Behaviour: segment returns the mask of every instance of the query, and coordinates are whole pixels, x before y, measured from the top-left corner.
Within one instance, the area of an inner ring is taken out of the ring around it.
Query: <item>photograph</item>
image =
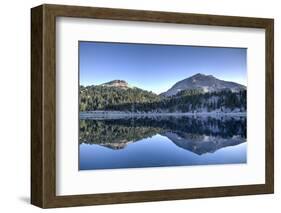
[[[205,166],[231,164],[247,164],[247,48],[230,47],[200,46],[169,44],[130,43],[92,41],[78,41],[79,77],[79,141],[78,164],[79,171],[89,170],[164,167],[189,166]]]
[[[211,13],[191,13],[184,9],[180,12],[168,8],[157,9],[158,3],[152,11],[147,7],[114,7],[43,4],[31,8],[31,18],[27,30],[30,30],[30,99],[31,114],[30,123],[30,169],[24,169],[30,172],[30,203],[41,208],[53,208],[178,200],[225,197],[266,194],[274,194],[274,140],[275,136],[274,91],[274,37],[275,21],[273,17],[238,13],[221,15],[216,10],[217,6],[208,5]]]

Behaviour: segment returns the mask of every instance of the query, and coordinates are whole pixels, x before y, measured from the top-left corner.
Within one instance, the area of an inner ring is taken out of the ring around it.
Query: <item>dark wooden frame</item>
[[[31,203],[37,206],[44,208],[74,206],[106,204],[138,202],[201,198],[224,196],[231,196],[274,193],[274,20],[272,19],[241,17],[193,14],[148,11],[101,8],[55,5],[42,5],[31,9]],[[251,185],[211,187],[205,188],[161,190],[154,191],[129,192],[80,195],[56,196],[56,86],[56,59],[55,55],[56,51],[56,43],[55,39],[56,31],[56,17],[69,17],[103,19],[168,23],[222,26],[257,28],[265,29],[266,35],[266,107],[266,148],[265,152],[266,156],[266,170],[265,184]]]

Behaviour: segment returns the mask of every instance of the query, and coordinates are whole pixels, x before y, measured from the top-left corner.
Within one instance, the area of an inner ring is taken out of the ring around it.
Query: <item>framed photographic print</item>
[[[31,111],[31,203],[43,208],[169,200],[273,193],[274,187],[274,26],[273,19],[146,11],[55,5],[42,5],[31,9]]]

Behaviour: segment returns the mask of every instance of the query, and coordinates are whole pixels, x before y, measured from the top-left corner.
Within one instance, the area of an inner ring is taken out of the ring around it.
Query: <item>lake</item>
[[[236,164],[247,163],[247,159],[246,126],[247,128],[246,116],[144,116],[138,117],[130,117],[114,119],[80,119],[79,146],[79,170],[111,169],[126,168],[160,167],[167,166],[188,166],[203,165],[226,164]]]

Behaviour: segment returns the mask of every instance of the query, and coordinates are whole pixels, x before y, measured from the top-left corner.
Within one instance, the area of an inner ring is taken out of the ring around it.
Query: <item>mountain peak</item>
[[[198,73],[190,77],[192,78],[193,77],[198,77],[205,76],[207,75],[200,73]]]
[[[122,88],[126,89],[131,87],[126,81],[122,80],[114,80],[101,84],[101,86],[114,87]]]
[[[214,76],[212,75],[208,75],[200,73],[198,73],[188,78],[194,78],[192,79],[197,78],[214,78]]]
[[[237,92],[241,90],[245,90],[247,88],[246,87],[237,83],[220,80],[212,75],[207,75],[199,73],[196,74],[183,80],[182,80],[173,85],[171,88],[164,93],[161,93],[165,96],[171,96],[175,95],[179,92],[186,90],[191,90],[198,89],[204,92],[213,92],[225,90],[229,90],[233,92]]]
[[[117,84],[115,83],[119,84],[117,83],[125,84],[129,84],[124,80],[114,80],[110,81],[103,84]]]

